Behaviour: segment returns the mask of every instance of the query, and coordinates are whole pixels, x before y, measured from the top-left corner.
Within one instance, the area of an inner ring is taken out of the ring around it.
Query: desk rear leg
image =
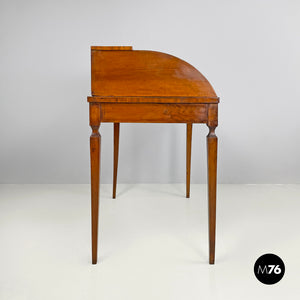
[[[116,198],[116,193],[117,179],[118,165],[119,147],[119,139],[120,123],[114,123],[114,156],[113,175],[113,193],[112,198]]]
[[[186,151],[186,198],[190,198],[190,182],[191,164],[191,156],[192,138],[192,123],[187,123],[187,132]]]

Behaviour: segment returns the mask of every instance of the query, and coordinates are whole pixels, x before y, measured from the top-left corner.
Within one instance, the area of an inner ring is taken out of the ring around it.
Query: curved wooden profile
[[[106,102],[109,100],[113,102],[127,102],[126,98],[133,98],[146,97],[155,98],[166,97],[165,100],[176,97],[182,98],[182,102],[201,102],[218,103],[218,97],[210,84],[207,80],[196,68],[184,61],[174,56],[156,51],[133,50],[129,47],[103,48],[92,47],[92,92],[93,98],[88,101]],[[146,101],[146,98],[141,101]]]

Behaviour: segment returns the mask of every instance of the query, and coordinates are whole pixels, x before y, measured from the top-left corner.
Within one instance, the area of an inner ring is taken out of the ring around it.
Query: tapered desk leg
[[[98,226],[99,204],[99,196],[100,174],[100,161],[101,139],[101,135],[99,134],[100,118],[100,109],[98,105],[90,104],[90,125],[92,129],[92,133],[90,137],[90,150],[91,172],[91,213],[92,245],[92,264],[97,264],[97,256],[98,234]]]
[[[215,134],[215,126],[209,126],[209,133],[207,136],[207,156],[208,178],[208,202],[209,224],[209,263],[214,265],[215,257],[215,242],[216,220],[216,199],[217,177],[217,146],[218,140]]]
[[[187,123],[187,132],[186,151],[186,198],[189,198],[190,196],[190,182],[191,164],[191,154],[192,136],[192,123]]]
[[[114,157],[113,176],[113,193],[112,198],[116,198],[116,192],[117,180],[118,164],[119,146],[119,132],[120,124],[118,123],[114,123]]]

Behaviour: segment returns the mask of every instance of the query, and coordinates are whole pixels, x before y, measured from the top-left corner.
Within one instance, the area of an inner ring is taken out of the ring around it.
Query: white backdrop
[[[1,0],[0,13],[0,183],[89,183],[89,146],[88,105],[85,98],[90,94],[90,45],[131,45],[136,49],[155,50],[170,53],[187,61],[200,70],[212,84],[221,100],[219,107],[219,127],[216,132],[219,138],[219,183],[300,183],[300,122],[299,118],[300,102],[299,80],[300,76],[300,2],[296,0],[254,0],[250,1],[184,0],[153,0],[149,1],[93,0],[68,1],[64,0],[41,1]],[[121,124],[119,175],[119,182],[185,182],[185,125],[143,124]],[[206,157],[205,138],[207,131],[206,125],[195,125],[194,129],[192,155],[192,183],[206,182]],[[110,183],[112,178],[112,124],[101,124],[102,164],[101,177],[102,183]]]

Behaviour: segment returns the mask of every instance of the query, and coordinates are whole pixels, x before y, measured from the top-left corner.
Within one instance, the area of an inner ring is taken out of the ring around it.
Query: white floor
[[[111,199],[111,185],[101,185],[99,252],[99,264],[91,265],[90,234],[90,210],[89,185],[0,185],[0,300],[20,299],[37,300],[56,299],[99,299],[103,300],[190,299],[296,299],[300,294],[300,185],[218,185],[216,265],[208,265],[208,242],[206,185],[191,185],[191,199],[185,199],[185,184],[173,185],[118,185],[117,200]],[[279,255],[285,263],[286,273],[280,282],[272,286],[263,285],[254,277],[253,266],[258,256],[270,252]]]

